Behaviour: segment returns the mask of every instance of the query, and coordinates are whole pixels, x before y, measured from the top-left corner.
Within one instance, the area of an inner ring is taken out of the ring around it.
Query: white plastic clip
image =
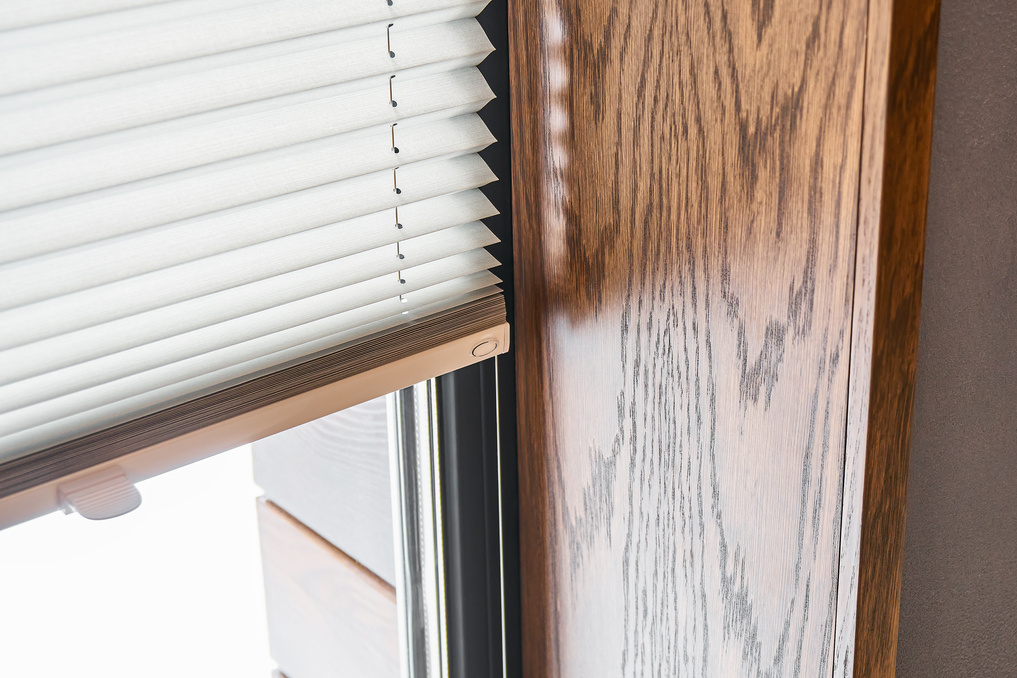
[[[141,503],[141,495],[135,486],[129,481],[121,468],[115,466],[58,486],[58,499],[62,510],[67,514],[75,511],[87,519],[98,520],[113,518],[123,515],[137,508]]]

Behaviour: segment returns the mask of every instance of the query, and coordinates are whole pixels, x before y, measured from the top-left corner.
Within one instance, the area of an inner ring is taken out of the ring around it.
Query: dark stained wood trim
[[[530,0],[508,0],[512,180],[513,242],[515,269],[515,296],[514,325],[516,364],[517,439],[519,483],[520,595],[522,675],[535,678],[556,674],[549,665],[557,655],[555,630],[547,626],[553,610],[551,579],[554,575],[549,562],[552,524],[547,485],[550,475],[544,450],[549,430],[546,413],[547,397],[544,352],[538,341],[547,334],[544,326],[547,312],[543,250],[535,245],[539,240],[541,224],[539,186],[543,183],[538,174],[546,169],[541,161],[544,131],[542,89],[546,64],[542,62],[540,44],[544,41],[537,3]]]
[[[835,676],[847,678],[892,678],[895,672],[908,469],[917,356],[940,5],[939,0],[870,0],[859,214],[844,485]]]

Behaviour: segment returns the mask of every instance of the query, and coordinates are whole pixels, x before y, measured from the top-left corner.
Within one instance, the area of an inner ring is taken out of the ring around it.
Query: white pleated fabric
[[[496,179],[477,153],[495,140],[476,113],[494,96],[476,67],[493,49],[475,18],[486,4],[461,0],[89,0],[0,0],[0,462],[8,461],[180,403],[469,302],[501,293],[490,269],[499,265],[484,248],[498,241],[481,221],[497,213],[479,188]]]

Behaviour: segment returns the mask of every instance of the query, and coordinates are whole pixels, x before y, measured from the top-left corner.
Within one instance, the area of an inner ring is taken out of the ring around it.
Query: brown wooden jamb
[[[940,5],[939,0],[870,0],[869,7],[866,81],[850,373],[834,675],[840,678],[891,678],[895,674],[909,454],[917,356]]]

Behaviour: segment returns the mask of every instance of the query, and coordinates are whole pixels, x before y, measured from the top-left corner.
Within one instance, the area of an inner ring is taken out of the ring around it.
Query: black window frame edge
[[[518,678],[522,677],[518,481],[516,437],[516,407],[514,350],[437,378],[438,426],[445,568],[447,642],[450,678]],[[483,221],[502,242],[487,248],[502,265],[492,271],[502,279],[508,320],[514,319],[511,175],[510,99],[507,0],[492,0],[477,18],[495,49],[478,67],[496,96],[479,114],[498,142],[479,153],[499,180],[481,189],[501,214]]]
[[[506,391],[505,380],[514,376],[502,355],[496,360],[488,360],[438,378],[438,432],[441,473],[445,577],[447,645],[450,678],[521,677],[520,638],[518,508],[518,484],[514,448],[514,417],[504,417]]]

